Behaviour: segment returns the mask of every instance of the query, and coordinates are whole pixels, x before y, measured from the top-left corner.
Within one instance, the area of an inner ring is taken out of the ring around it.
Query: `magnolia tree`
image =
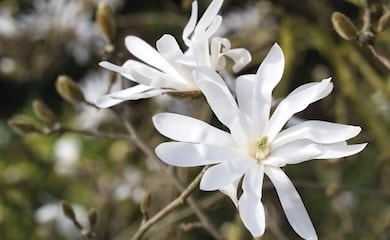
[[[38,134],[48,138],[55,135],[54,154],[55,159],[54,171],[68,181],[83,180],[87,188],[95,189],[94,193],[76,189],[84,198],[61,194],[35,211],[35,222],[57,221],[56,225],[62,235],[70,238],[101,239],[140,239],[148,235],[154,239],[244,239],[248,238],[263,239],[317,239],[322,235],[335,239],[341,235],[327,233],[317,234],[316,228],[328,229],[318,216],[319,209],[306,208],[297,187],[310,191],[304,195],[325,192],[329,198],[318,202],[325,206],[331,205],[346,233],[354,232],[350,210],[356,203],[356,194],[377,195],[386,200],[385,191],[343,186],[340,170],[324,171],[314,169],[303,161],[320,160],[319,166],[343,166],[344,158],[362,152],[371,138],[361,137],[353,143],[346,143],[362,131],[361,124],[367,124],[377,141],[385,141],[374,145],[385,148],[388,136],[383,136],[372,117],[365,115],[370,105],[357,106],[359,114],[351,121],[354,125],[345,124],[350,117],[336,118],[332,121],[318,120],[332,115],[306,116],[295,116],[323,98],[347,98],[355,104],[365,101],[363,95],[356,95],[350,73],[344,69],[343,59],[334,53],[338,49],[327,49],[323,37],[311,39],[317,47],[330,56],[335,56],[334,65],[337,77],[332,79],[332,72],[317,67],[320,77],[312,82],[304,80],[296,82],[290,93],[272,95],[275,89],[286,88],[298,50],[294,50],[295,40],[289,38],[296,27],[293,22],[280,28],[280,36],[265,40],[268,36],[252,34],[251,29],[262,26],[266,29],[275,28],[276,23],[268,11],[274,7],[269,3],[254,5],[244,11],[255,14],[245,19],[246,15],[238,13],[222,17],[223,0],[214,0],[201,12],[197,1],[192,2],[190,15],[179,39],[172,33],[160,33],[161,37],[152,45],[137,35],[118,36],[117,20],[110,6],[102,2],[96,5],[96,23],[103,39],[99,74],[90,75],[89,83],[78,83],[66,75],[58,76],[55,86],[59,95],[82,113],[72,120],[76,124],[70,124],[62,119],[47,105],[39,100],[33,101],[33,113],[42,122],[39,126],[24,118],[16,117],[9,120],[9,125],[16,131],[23,134]],[[385,31],[390,21],[388,7],[384,9],[374,32],[371,26],[373,10],[367,3],[356,1],[355,4],[363,9],[364,25],[360,31],[347,16],[339,11],[328,17],[336,32],[344,39],[356,42],[367,49],[378,66],[388,71],[390,61],[374,47],[375,35]],[[80,162],[80,150],[83,144],[77,135],[90,137],[86,140],[108,154],[113,161],[101,163],[90,161]],[[380,90],[387,83],[379,77],[369,81],[385,99],[388,93]],[[341,101],[333,100],[337,112],[349,113]],[[324,181],[313,180],[313,176],[300,169],[316,172]],[[247,38],[240,30],[252,39],[239,46],[237,39]],[[261,53],[250,45],[251,41],[262,46]],[[153,107],[146,99],[157,101],[159,107]],[[312,222],[310,215],[316,215],[318,226]],[[128,53],[120,51],[123,40]],[[388,168],[387,159],[379,163]],[[287,76],[282,76],[287,63]],[[363,65],[364,72],[372,71]],[[351,55],[351,61],[359,56]],[[94,195],[99,200],[91,201]],[[275,188],[276,195],[269,190]]]

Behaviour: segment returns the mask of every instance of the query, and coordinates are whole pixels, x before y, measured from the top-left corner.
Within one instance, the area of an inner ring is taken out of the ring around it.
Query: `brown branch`
[[[369,50],[370,50],[374,57],[378,59],[389,71],[390,69],[390,60],[378,52],[373,45],[369,44],[371,45],[368,45]]]
[[[85,130],[75,129],[67,127],[62,127],[57,130],[59,132],[68,132],[80,134],[85,136],[96,137],[112,139],[116,139],[131,140],[131,139],[127,134],[123,134],[107,132],[98,131],[90,130]]]
[[[181,205],[184,204],[185,201],[189,196],[197,187],[204,173],[208,167],[207,166],[202,169],[202,170],[197,176],[178,197],[161,210],[147,221],[143,223],[137,231],[132,238],[132,240],[138,240],[142,238],[142,237],[150,227],[151,227],[164,217]]]

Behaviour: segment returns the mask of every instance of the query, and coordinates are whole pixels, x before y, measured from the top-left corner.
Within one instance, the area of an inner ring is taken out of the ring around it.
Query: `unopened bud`
[[[19,134],[23,135],[36,132],[39,132],[39,130],[36,126],[36,125],[26,120],[22,119],[10,119],[8,122],[9,127],[14,131]]]
[[[82,91],[76,82],[75,82],[69,77],[64,75],[60,75],[57,79],[56,84],[56,88],[57,92],[61,95],[62,98],[71,103],[76,103],[85,101],[84,95]]]
[[[75,214],[73,209],[71,205],[67,202],[63,200],[62,202],[61,200],[61,206],[62,210],[66,217],[73,221],[73,222],[77,222]]]
[[[151,204],[151,195],[150,193],[146,193],[143,197],[143,198],[140,205],[141,213],[145,215],[147,215],[148,212]]]
[[[56,123],[56,117],[52,110],[44,103],[42,101],[38,100],[34,100],[32,104],[34,113],[36,116],[38,118],[46,123],[51,124],[53,124],[55,121]]]
[[[380,18],[378,24],[377,31],[380,32],[387,30],[390,26],[390,11],[388,11],[384,13]]]
[[[333,26],[336,32],[343,38],[347,40],[352,40],[357,38],[358,32],[355,26],[352,22],[347,16],[342,13],[338,12],[334,12],[331,18]]]
[[[116,32],[116,26],[113,12],[112,10],[106,3],[100,2],[98,5],[96,13],[96,20],[100,30],[103,36],[107,41],[107,42],[111,43],[115,36]]]
[[[96,225],[98,218],[98,214],[96,209],[92,208],[91,208],[88,213],[88,219],[91,227],[94,227]]]

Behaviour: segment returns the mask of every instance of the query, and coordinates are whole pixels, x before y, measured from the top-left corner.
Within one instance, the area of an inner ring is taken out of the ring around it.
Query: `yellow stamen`
[[[266,137],[264,137],[257,139],[251,150],[251,153],[253,157],[259,161],[265,159],[268,155],[270,151],[270,149],[268,141],[268,137],[264,136]]]

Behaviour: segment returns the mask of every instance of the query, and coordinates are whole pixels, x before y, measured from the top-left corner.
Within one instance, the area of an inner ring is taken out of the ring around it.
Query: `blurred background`
[[[128,35],[139,36],[152,45],[165,33],[172,33],[182,46],[181,33],[190,16],[191,0],[108,0],[104,3],[112,10],[115,29],[108,37],[97,22],[99,0],[0,0],[0,236],[0,240],[88,239],[88,233],[95,233],[95,239],[130,239],[144,217],[140,209],[141,203],[151,216],[173,200],[179,193],[159,165],[129,140],[122,120],[110,110],[99,110],[85,103],[70,103],[63,100],[56,90],[55,84],[58,75],[66,75],[78,83],[87,101],[92,102],[108,90],[131,84],[98,66],[100,60],[109,60],[121,64],[131,57],[124,46],[124,38]],[[285,54],[286,66],[283,78],[273,95],[279,99],[299,85],[332,76],[335,87],[330,96],[312,105],[297,117],[304,119],[318,119],[362,126],[362,133],[352,141],[357,143],[368,142],[366,149],[358,155],[344,159],[313,161],[284,168],[300,193],[320,239],[390,239],[390,62],[390,2],[383,0],[339,0],[301,1],[277,0],[271,1],[225,0],[222,8],[223,24],[218,34],[228,38],[234,47],[245,47],[251,52],[253,60],[241,73],[254,73],[274,42],[279,42]],[[151,149],[164,140],[153,127],[151,117],[156,113],[164,111],[177,112],[202,118],[219,127],[203,98],[191,99],[162,96],[151,99],[123,103],[114,109],[123,113]],[[226,239],[252,239],[242,224],[234,206],[228,198],[218,192],[201,192],[197,189],[192,196]],[[145,234],[145,239],[214,239],[200,225],[191,208],[183,205],[153,227]],[[287,222],[271,183],[265,181],[263,199],[266,209],[267,231],[261,239],[299,239]],[[199,168],[183,169],[168,169],[184,183],[189,183],[200,170]],[[200,14],[208,5],[210,0],[199,0]],[[69,211],[74,213],[80,229],[69,219]],[[50,109],[54,114],[39,114],[39,109]],[[61,200],[68,211],[68,218],[64,214],[60,204]],[[114,138],[100,133],[115,133]],[[144,201],[150,193],[150,205]],[[95,212],[99,217],[94,221]]]

